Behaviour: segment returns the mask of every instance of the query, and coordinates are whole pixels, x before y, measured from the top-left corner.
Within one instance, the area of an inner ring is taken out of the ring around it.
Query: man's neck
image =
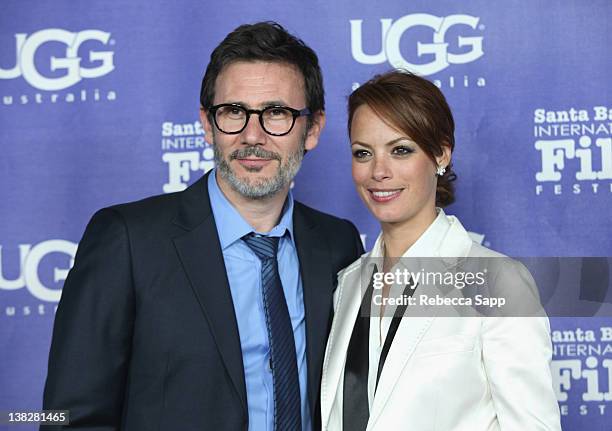
[[[230,185],[217,175],[216,180],[221,191],[228,200],[245,220],[255,231],[265,233],[273,229],[278,223],[281,217],[281,213],[289,191],[289,186],[270,197],[258,199],[249,198],[242,195],[233,189]]]

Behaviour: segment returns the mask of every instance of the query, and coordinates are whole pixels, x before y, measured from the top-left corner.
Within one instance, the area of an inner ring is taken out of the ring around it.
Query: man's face
[[[227,185],[244,197],[254,199],[260,199],[272,196],[282,191],[287,191],[292,180],[299,170],[305,149],[310,150],[317,146],[318,139],[324,120],[322,112],[315,114],[313,126],[307,131],[307,117],[303,116],[297,118],[291,132],[283,136],[273,136],[266,133],[261,126],[257,113],[251,116],[245,128],[239,134],[226,134],[220,131],[206,112],[201,111],[201,119],[207,136],[211,136],[219,175],[218,179],[223,185]],[[258,62],[235,62],[225,67],[216,79],[214,105],[225,103],[238,104],[248,109],[263,109],[269,106],[284,106],[300,110],[306,107],[304,80],[300,72],[293,66],[282,63],[256,61]]]

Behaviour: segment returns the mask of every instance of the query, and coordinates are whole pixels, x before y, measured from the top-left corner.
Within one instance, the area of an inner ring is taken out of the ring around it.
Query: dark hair
[[[436,157],[442,155],[444,146],[448,146],[452,152],[455,144],[454,137],[454,121],[451,111],[443,94],[434,84],[427,80],[406,71],[394,70],[381,75],[377,75],[357,89],[350,95],[348,103],[348,131],[350,136],[352,120],[357,109],[364,104],[368,106],[386,123],[391,127],[404,133],[419,145],[419,146],[436,165]],[[436,194],[436,205],[442,207],[446,206],[454,202],[454,187],[452,182],[456,180],[456,176],[452,169],[452,163],[447,166],[444,175],[438,178]]]
[[[288,33],[286,29],[276,22],[269,21],[252,24],[247,24],[239,26],[226,37],[213,51],[202,82],[200,97],[201,106],[207,109],[213,104],[216,79],[226,65],[239,61],[261,61],[285,63],[296,67],[301,73],[304,79],[306,104],[313,113],[324,109],[324,93],[322,76],[317,56],[314,51],[298,38]]]

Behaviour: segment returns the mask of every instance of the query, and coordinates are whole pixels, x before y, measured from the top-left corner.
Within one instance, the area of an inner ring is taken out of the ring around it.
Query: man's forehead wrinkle
[[[215,103],[238,103],[251,108],[260,108],[272,105],[301,105],[305,103],[295,99],[304,97],[303,88],[303,80],[299,72],[294,66],[282,63],[268,62],[237,62],[227,66],[218,77],[217,84]],[[303,89],[301,93],[296,92],[297,88]]]

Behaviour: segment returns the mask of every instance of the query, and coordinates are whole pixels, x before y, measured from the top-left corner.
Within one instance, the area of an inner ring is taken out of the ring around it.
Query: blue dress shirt
[[[261,285],[261,262],[251,249],[241,240],[243,236],[255,231],[243,218],[227,199],[218,186],[215,169],[208,177],[208,193],[219,237],[228,278],[238,327],[243,359],[249,418],[249,431],[274,431],[274,400],[273,379],[270,367],[270,352]],[[294,333],[301,399],[302,430],[311,431],[311,421],[307,393],[307,372],[305,318],[303,291],[299,270],[299,262],[293,234],[293,199],[290,192],[285,203],[280,221],[272,230],[264,235],[280,237],[277,257],[279,273],[291,320]]]

